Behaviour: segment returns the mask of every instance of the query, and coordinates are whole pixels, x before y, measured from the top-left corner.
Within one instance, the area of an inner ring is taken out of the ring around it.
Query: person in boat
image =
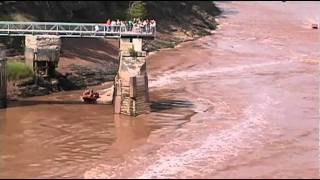
[[[84,102],[94,102],[100,97],[99,94],[100,93],[95,92],[91,89],[90,89],[88,90],[87,90],[83,93],[82,98]]]

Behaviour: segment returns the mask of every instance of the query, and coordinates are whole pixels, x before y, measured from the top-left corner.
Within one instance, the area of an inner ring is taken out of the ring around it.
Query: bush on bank
[[[27,78],[30,78],[34,76],[32,68],[27,65],[24,63],[16,61],[8,61],[7,66],[7,70],[8,80],[11,81],[15,81]]]

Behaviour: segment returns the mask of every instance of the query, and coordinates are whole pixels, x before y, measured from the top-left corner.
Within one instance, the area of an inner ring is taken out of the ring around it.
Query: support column
[[[7,63],[6,60],[5,55],[0,49],[0,108],[6,108],[7,106],[7,81],[6,64]]]
[[[59,36],[49,35],[27,35],[25,38],[25,56],[26,64],[27,64],[31,67],[32,67],[36,75],[42,77],[51,77],[53,74],[55,69],[58,65],[60,54],[61,44],[61,40]]]
[[[121,38],[120,41],[120,64],[118,73],[115,79],[115,94],[114,101],[115,113],[119,113],[132,116],[136,116],[140,114],[145,113],[149,111],[149,106],[148,83],[148,78],[146,70],[146,61],[145,61],[147,54],[145,51],[142,51],[142,39],[134,38]]]

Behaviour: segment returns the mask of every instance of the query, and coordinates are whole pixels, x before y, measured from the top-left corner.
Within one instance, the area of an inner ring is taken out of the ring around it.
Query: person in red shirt
[[[111,26],[110,28],[111,24],[111,20],[109,18],[106,22],[108,32],[109,31],[111,31]]]

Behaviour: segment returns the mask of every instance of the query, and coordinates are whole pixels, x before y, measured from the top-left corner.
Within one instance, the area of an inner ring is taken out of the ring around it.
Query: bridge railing
[[[14,36],[37,35],[58,35],[64,37],[113,37],[118,38],[122,36],[128,36],[151,37],[155,37],[156,31],[156,27],[148,27],[143,28],[137,27],[130,28],[124,25],[108,26],[107,24],[85,23],[67,23],[45,22],[18,22],[4,21],[0,21],[0,36]]]

